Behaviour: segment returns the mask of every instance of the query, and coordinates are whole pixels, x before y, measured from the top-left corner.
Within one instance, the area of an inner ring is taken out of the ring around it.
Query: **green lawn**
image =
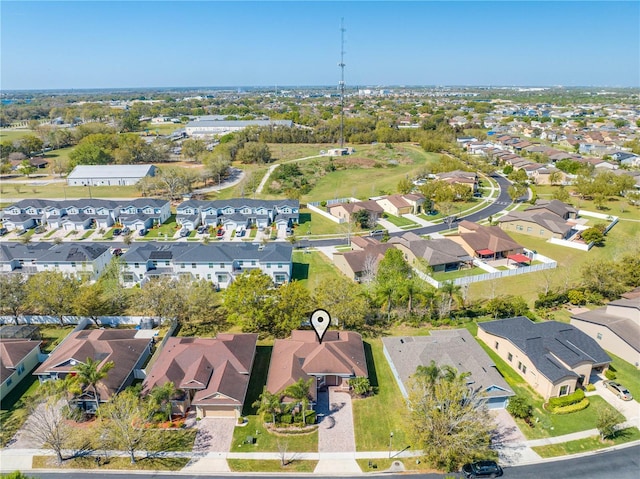
[[[388,221],[396,226],[400,227],[413,226],[418,226],[416,223],[403,217],[396,216],[388,213],[383,213],[383,219]]]
[[[61,327],[60,325],[46,325],[40,326],[40,331],[43,343],[41,345],[42,352],[49,353],[73,330],[73,326],[67,326]]]
[[[267,373],[272,351],[272,345],[258,345],[256,349],[256,354],[244,405],[243,410],[243,416],[255,415],[257,408],[253,407],[253,403],[258,400],[266,383]],[[240,429],[244,428],[236,428]]]
[[[94,198],[115,198],[140,197],[140,193],[136,190],[135,186],[91,186],[91,194],[87,187],[77,186],[68,186],[64,183],[50,183],[46,185],[32,185],[27,184],[21,185],[3,185],[3,196],[22,199],[23,198],[55,198],[59,199],[70,198],[89,198],[90,196]],[[40,180],[34,179],[34,181],[42,181]]]
[[[23,425],[28,416],[27,407],[28,398],[34,394],[39,385],[38,379],[33,374],[27,374],[21,382],[10,392],[5,397],[2,401],[0,408],[0,447],[5,447],[7,443]]]
[[[295,235],[299,237],[311,234],[312,235],[335,234],[345,233],[346,229],[346,226],[335,222],[306,208],[300,208],[299,224],[295,229]]]
[[[543,398],[530,387],[520,375],[503,360],[494,353],[492,349],[478,339],[479,343],[489,355],[501,374],[515,393],[528,398],[533,407],[535,426],[531,427],[519,419],[515,419],[519,428],[528,439],[535,439],[558,436],[596,428],[598,412],[599,409],[604,408],[616,410],[598,395],[589,396],[590,405],[585,409],[571,414],[559,415],[550,414],[542,408]],[[619,419],[623,420],[623,416],[619,413]]]
[[[393,432],[392,449],[399,450],[410,444],[408,435],[404,428],[408,411],[407,406],[394,378],[383,353],[382,339],[369,339],[364,341],[369,377],[371,384],[376,390],[376,394],[371,397],[353,400],[354,429],[356,442],[356,450],[361,451],[377,451],[389,449],[390,433]]]
[[[255,415],[247,416],[248,422],[247,426],[237,427],[234,430],[231,452],[278,452],[278,441],[288,443],[287,449],[292,452],[317,452],[318,448],[318,433],[317,428],[311,432],[300,434],[275,435],[269,432],[265,427],[261,418]],[[257,440],[254,444],[244,444],[246,437],[251,436]]]
[[[165,234],[168,238],[172,238],[175,233],[178,229],[178,226],[176,222],[176,215],[172,215],[167,219],[168,220],[159,227],[150,229],[147,235],[147,238],[165,238]]]
[[[312,473],[317,465],[317,461],[303,460],[295,460],[283,467],[280,460],[257,460],[235,459],[227,459],[227,462],[232,472],[268,472],[275,473],[279,472],[286,473]],[[289,459],[289,455],[285,455],[285,459]]]
[[[633,427],[618,431],[614,438],[603,442],[599,436],[593,436],[585,439],[570,441],[564,443],[533,447],[532,449],[544,458],[554,457],[585,452],[597,450],[633,441],[640,440],[640,429]]]
[[[35,132],[32,130],[24,128],[26,129],[14,129],[10,130],[4,129],[0,129],[0,142],[9,141],[14,141],[30,135],[35,135]]]
[[[479,275],[487,273],[486,271],[478,267],[474,267],[469,269],[463,269],[455,271],[447,272],[435,272],[431,275],[434,279],[440,282],[449,281],[457,278],[471,276]]]
[[[95,231],[95,229],[89,229],[78,239],[83,240],[85,239],[92,235]]]
[[[133,465],[128,457],[111,457],[105,463],[104,457],[99,466],[94,457],[79,457],[65,460],[61,465],[57,464],[55,457],[51,456],[33,456],[32,468],[37,469],[52,469],[56,468],[85,470],[88,469],[105,469],[128,470],[160,470],[177,471],[183,468],[189,462],[189,458],[168,458],[138,457],[136,463]]]
[[[640,371],[632,365],[610,352],[606,352],[611,356],[612,360],[611,364],[615,370],[616,376],[616,380],[625,386],[631,393],[633,397],[637,400],[640,398]]]
[[[301,251],[293,251],[293,270],[292,279],[302,282],[309,290],[313,291],[318,285],[327,280],[334,277],[341,277],[342,275],[324,254],[318,251],[311,251],[307,252]]]

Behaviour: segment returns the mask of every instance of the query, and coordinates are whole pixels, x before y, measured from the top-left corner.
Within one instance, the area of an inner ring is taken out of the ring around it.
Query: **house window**
[[[527,227],[527,232],[531,232],[532,231],[532,227]]]
[[[192,263],[191,266],[194,270],[196,267],[196,263]]]
[[[597,333],[597,339],[600,340],[602,339],[602,333]]]
[[[559,396],[563,396],[568,394],[568,385],[562,385],[560,389]]]
[[[519,360],[518,365],[518,369],[521,370],[522,370],[523,365],[522,364]]]
[[[6,385],[9,386],[12,384],[12,379],[10,376],[6,381]]]
[[[519,225],[516,225],[516,229],[517,231],[521,231],[523,230],[523,226]]]
[[[211,280],[211,274],[207,274],[207,280]]]
[[[169,261],[165,261],[165,266],[170,266],[170,262]]]
[[[183,263],[180,265],[181,269],[184,269],[185,268],[185,264]]]
[[[76,267],[76,263],[75,262],[71,262],[71,267],[74,268]]]
[[[24,371],[24,366],[25,365],[21,364],[16,368],[18,375],[21,375]]]
[[[523,363],[522,368],[523,375],[524,374],[526,374],[527,370],[526,364],[525,366]]]
[[[499,343],[497,340],[494,345],[494,347],[497,351],[499,348]]]
[[[279,284],[287,282],[286,281],[286,276],[282,274],[276,274],[274,277],[275,283]]]
[[[251,263],[252,266],[255,266],[256,265],[256,261],[254,260],[252,260]]]
[[[222,268],[226,267],[225,266],[224,263],[220,263],[219,267],[220,266]]]
[[[139,263],[134,263],[134,268],[138,268],[139,267]]]
[[[217,275],[217,282],[220,283],[226,282],[226,275]]]
[[[508,353],[508,358],[507,356],[508,361],[510,361],[511,362],[513,358],[513,357],[512,353]]]
[[[541,234],[539,235],[544,235],[544,231],[542,228],[539,233]]]
[[[282,268],[283,266],[280,262],[278,265],[278,268]]]

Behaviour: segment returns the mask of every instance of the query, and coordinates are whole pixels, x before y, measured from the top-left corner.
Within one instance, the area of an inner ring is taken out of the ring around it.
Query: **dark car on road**
[[[115,236],[119,236],[122,232],[122,230],[118,228],[115,228],[113,231],[112,235]]]
[[[121,233],[126,236],[127,235],[131,233],[131,231],[129,227],[126,227],[122,229]]]
[[[503,469],[494,461],[479,461],[477,462],[465,464],[462,468],[462,472],[465,478],[495,478],[503,475]]]
[[[141,228],[143,229],[140,229],[138,233],[140,237],[141,236],[145,236],[148,232],[149,231],[145,228]]]
[[[619,383],[612,381],[606,381],[604,384],[606,388],[613,392],[617,397],[623,400],[628,401],[632,399],[632,395],[628,389]]]
[[[7,228],[3,227],[1,228],[0,229],[0,236],[3,236],[7,234],[8,232]]]

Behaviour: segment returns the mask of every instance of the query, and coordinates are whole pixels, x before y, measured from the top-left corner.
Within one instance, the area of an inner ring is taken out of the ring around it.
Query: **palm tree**
[[[272,415],[272,420],[275,426],[276,420],[276,415],[281,409],[280,396],[275,394],[270,393],[265,387],[259,399],[252,404],[252,406],[257,408],[257,412],[262,415],[268,414]]]
[[[447,300],[447,313],[450,313],[454,299],[458,302],[461,288],[459,285],[455,285],[453,282],[449,281],[444,283],[440,290],[442,294],[446,296]]]
[[[177,394],[177,390],[173,382],[168,382],[161,386],[154,386],[149,393],[149,400],[150,406],[154,411],[159,412],[167,416],[169,421],[171,421],[172,411],[172,406],[171,399]]]
[[[75,368],[76,369],[78,381],[85,386],[85,388],[93,391],[96,403],[96,408],[99,408],[99,395],[97,391],[97,385],[104,379],[105,379],[108,373],[114,366],[114,362],[112,361],[105,363],[100,368],[100,361],[88,357],[85,363],[78,363]]]
[[[303,424],[306,425],[306,418],[305,413],[309,405],[311,397],[310,392],[310,388],[315,378],[311,378],[307,381],[301,378],[296,382],[287,387],[283,392],[284,395],[293,399],[302,405],[302,414]]]

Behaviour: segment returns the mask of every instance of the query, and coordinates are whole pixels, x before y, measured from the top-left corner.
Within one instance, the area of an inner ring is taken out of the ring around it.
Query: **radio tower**
[[[341,35],[341,57],[340,62],[338,65],[341,70],[341,79],[339,83],[340,94],[341,102],[341,110],[340,133],[340,147],[343,148],[344,146],[344,93],[345,89],[344,72],[345,65],[344,60],[344,32],[346,31],[344,27],[344,20],[345,19],[341,18],[341,25],[340,29]]]

